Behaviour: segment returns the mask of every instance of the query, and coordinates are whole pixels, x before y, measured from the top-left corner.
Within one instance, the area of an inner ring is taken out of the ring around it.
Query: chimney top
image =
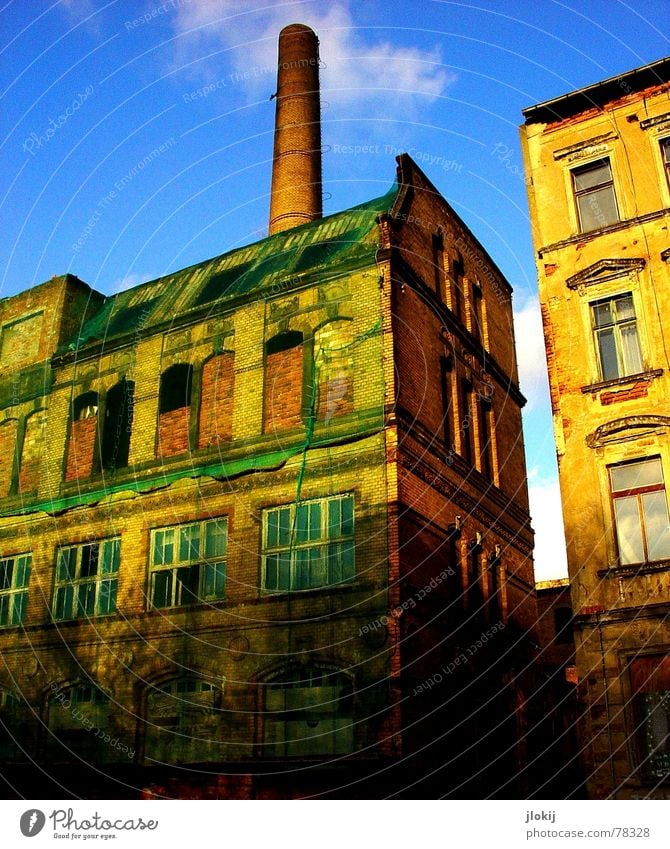
[[[321,218],[322,210],[321,145],[318,38],[311,28],[303,24],[293,23],[283,28],[279,35],[275,130],[269,230],[273,234]]]

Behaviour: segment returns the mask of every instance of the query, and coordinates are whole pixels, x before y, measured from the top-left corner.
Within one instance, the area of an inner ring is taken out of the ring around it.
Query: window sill
[[[598,570],[596,574],[600,577],[636,577],[640,575],[658,573],[670,570],[670,559],[665,559],[657,561],[637,564],[619,565],[612,566],[606,569]]]
[[[649,382],[663,374],[663,369],[656,369],[642,372],[617,378],[586,385],[581,387],[582,394],[595,393],[607,388],[627,385],[636,383],[640,381],[645,381]]]
[[[362,585],[353,580],[336,584],[310,588],[302,590],[296,589],[290,591],[284,590],[269,590],[262,587],[260,591],[260,601],[284,601],[290,598],[294,599],[298,597],[302,598],[319,594],[336,592],[340,593],[360,589]]]

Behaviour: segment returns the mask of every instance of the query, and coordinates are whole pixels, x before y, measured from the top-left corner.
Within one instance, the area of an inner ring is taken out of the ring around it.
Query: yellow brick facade
[[[577,665],[582,703],[581,736],[590,794],[595,797],[667,797],[670,749],[653,728],[665,709],[654,706],[670,688],[670,549],[667,505],[670,486],[670,383],[667,330],[670,295],[669,235],[670,211],[670,111],[668,98],[670,61],[665,60],[525,110],[526,121],[521,130],[546,346],[577,643]],[[627,475],[626,487],[616,482]]]

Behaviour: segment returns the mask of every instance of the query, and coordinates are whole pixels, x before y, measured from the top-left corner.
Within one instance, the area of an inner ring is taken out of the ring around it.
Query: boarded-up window
[[[90,478],[93,469],[95,446],[97,435],[98,413],[98,396],[96,392],[87,392],[75,398],[73,402],[67,453],[65,480],[70,481]]]
[[[159,433],[158,448],[159,456],[167,457],[183,453],[189,449],[189,438],[191,403],[192,368],[189,364],[175,364],[166,370],[161,376],[159,399]]]
[[[10,419],[0,424],[0,497],[6,496],[9,492],[11,487],[16,455],[16,442],[18,421],[15,419]]]
[[[42,329],[43,313],[25,317],[6,325],[2,329],[0,348],[0,356],[4,368],[19,367],[37,361]]]
[[[22,494],[37,491],[40,483],[41,463],[44,451],[46,439],[46,410],[33,413],[26,421],[23,442],[19,478],[19,489]]]
[[[264,419],[264,431],[271,432],[281,429],[300,426],[303,420],[304,354],[303,334],[293,330],[276,335],[266,343],[265,360]]]
[[[201,402],[198,447],[202,448],[228,441],[232,438],[233,393],[234,385],[234,353],[226,352],[209,359],[203,366],[202,375]]]

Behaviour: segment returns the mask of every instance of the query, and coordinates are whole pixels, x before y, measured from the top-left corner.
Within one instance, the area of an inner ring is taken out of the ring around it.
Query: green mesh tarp
[[[164,323],[171,316],[186,316],[192,312],[213,307],[218,303],[265,296],[287,290],[333,269],[344,271],[374,260],[379,244],[378,216],[390,210],[399,189],[395,185],[387,194],[347,210],[274,235],[252,244],[109,297],[95,316],[84,322],[77,337],[69,341],[59,352],[79,350],[90,343],[103,341],[121,334],[149,332],[153,325]]]

